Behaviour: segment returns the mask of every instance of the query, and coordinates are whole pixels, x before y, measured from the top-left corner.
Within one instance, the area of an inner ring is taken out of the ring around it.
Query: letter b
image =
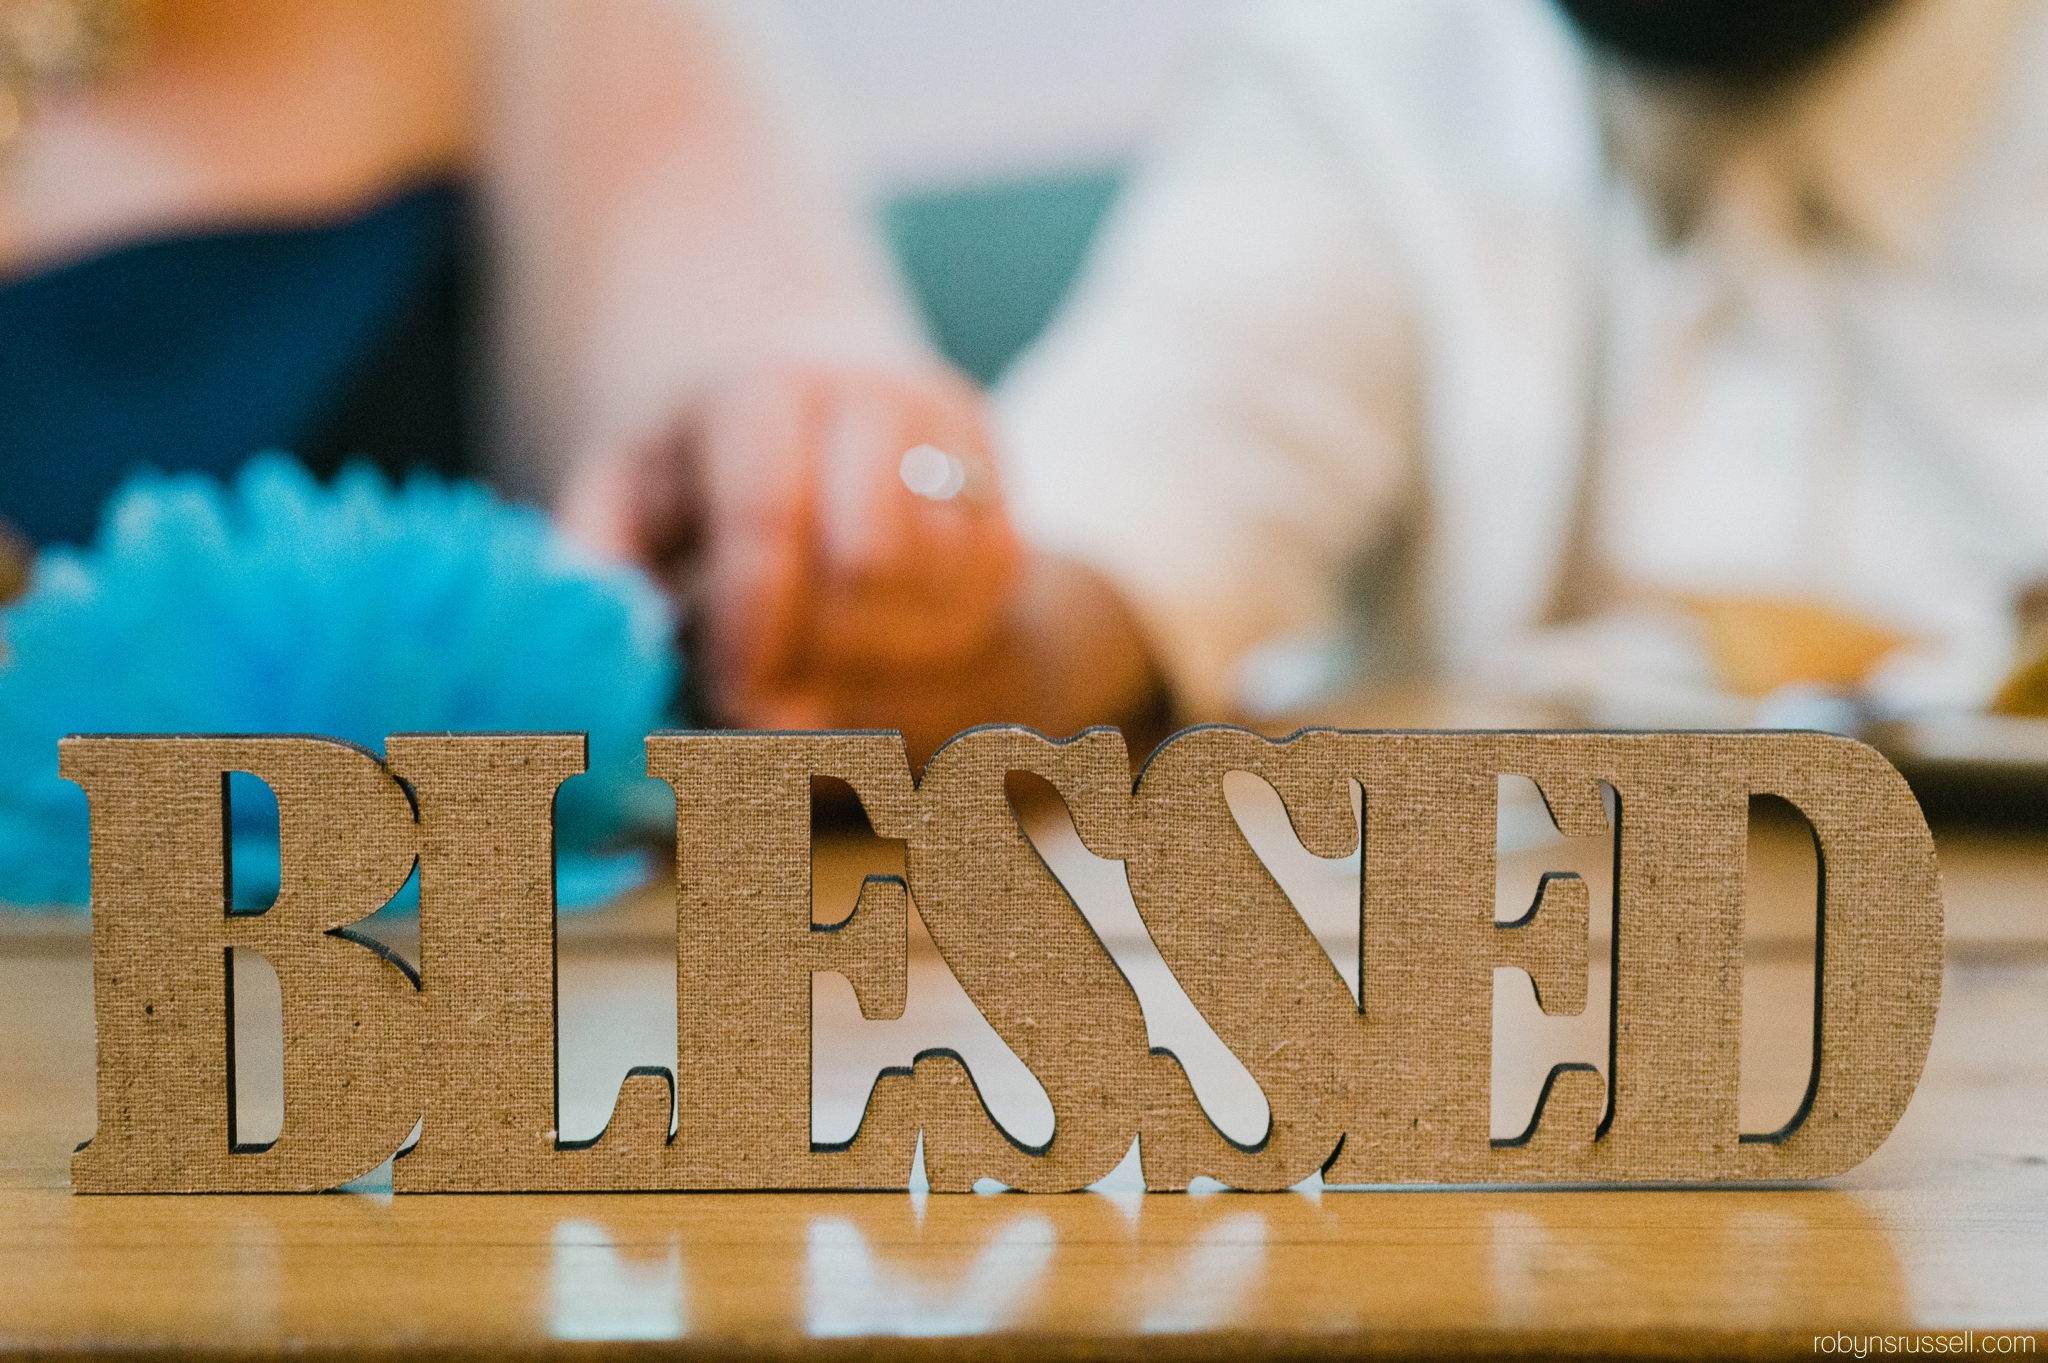
[[[80,1192],[292,1191],[328,1188],[375,1168],[402,1142],[419,1114],[421,1015],[414,979],[374,947],[338,931],[380,908],[409,876],[415,855],[414,820],[405,791],[372,755],[351,744],[311,737],[72,736],[60,744],[60,771],[87,791],[91,806],[92,902],[98,1065],[98,1125],[95,1137],[73,1159],[73,1187]],[[259,951],[276,968],[283,1000],[285,1115],[279,1139],[260,1150],[235,1149],[230,1140],[226,951],[236,946]],[[273,906],[259,914],[230,914],[227,894],[225,779],[231,770],[257,774],[278,795],[282,884]]]

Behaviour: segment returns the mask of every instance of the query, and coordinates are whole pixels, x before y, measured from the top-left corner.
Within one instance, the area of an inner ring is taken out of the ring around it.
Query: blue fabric
[[[228,476],[256,451],[277,447],[303,451],[459,231],[461,192],[443,186],[416,191],[340,225],[184,237],[149,242],[0,285],[0,515],[35,543],[88,541],[105,498],[138,466]]]

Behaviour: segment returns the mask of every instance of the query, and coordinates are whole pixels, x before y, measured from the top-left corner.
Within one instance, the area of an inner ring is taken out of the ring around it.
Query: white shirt
[[[1825,603],[1911,638],[1870,684],[1885,708],[1978,703],[2011,655],[2013,593],[2048,571],[2048,10],[2034,0],[1907,0],[1766,106],[1733,120],[1626,88],[1541,0],[1293,0],[1265,8],[1219,59],[1209,89],[1140,170],[1065,318],[1018,369],[1002,398],[1011,490],[1025,532],[1041,547],[1106,572],[1138,614],[1179,701],[1194,716],[1285,709],[1366,675],[1415,669],[1542,690],[1712,699],[1712,673],[1676,600],[1689,593],[1747,593]],[[1602,130],[1652,132],[1673,109],[1697,183],[1674,193],[1671,148]],[[1595,619],[1557,630],[1563,600],[1592,604]]]

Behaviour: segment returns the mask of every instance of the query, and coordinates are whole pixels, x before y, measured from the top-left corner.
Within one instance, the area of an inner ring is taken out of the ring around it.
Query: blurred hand
[[[965,380],[940,369],[912,372],[782,360],[715,386],[692,407],[672,436],[589,469],[564,492],[564,525],[594,548],[641,563],[677,587],[697,637],[696,665],[715,722],[753,728],[889,727],[906,729],[921,752],[953,729],[991,718],[987,670],[999,666],[1019,580],[1020,550],[1000,501],[979,395]],[[928,444],[961,462],[968,485],[948,500],[913,494],[901,474],[905,452]]]

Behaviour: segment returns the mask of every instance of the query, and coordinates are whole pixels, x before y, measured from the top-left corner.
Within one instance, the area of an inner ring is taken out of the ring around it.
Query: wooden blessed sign
[[[1018,727],[987,727],[958,735],[914,778],[900,736],[884,733],[660,733],[647,739],[648,770],[676,790],[678,1067],[630,1074],[605,1132],[585,1144],[555,1137],[553,799],[587,759],[581,734],[397,734],[383,762],[356,746],[314,737],[75,736],[62,742],[62,772],[90,794],[98,1070],[98,1134],[74,1156],[73,1187],[90,1192],[313,1190],[363,1175],[421,1131],[392,1174],[396,1191],[902,1188],[921,1134],[931,1187],[964,1190],[983,1176],[1026,1190],[1078,1189],[1106,1175],[1137,1141],[1147,1187],[1178,1189],[1200,1174],[1243,1189],[1284,1189],[1316,1171],[1343,1183],[1812,1179],[1845,1170],[1872,1152],[1900,1118],[1922,1070],[1939,999],[1943,915],[1931,836],[1903,779],[1869,747],[1818,733],[1681,734],[1304,732],[1278,743],[1226,726],[1187,730],[1160,747],[1133,784],[1121,735],[1103,728],[1060,743]],[[1590,904],[1582,881],[1552,878],[1523,922],[1495,923],[1496,790],[1502,773],[1532,778],[1567,835],[1606,829],[1603,782],[1615,795],[1610,1082],[1584,1067],[1559,1066],[1525,1140],[1488,1139],[1493,968],[1522,966],[1554,1012],[1585,1006]],[[904,1009],[911,898],[948,966],[1052,1101],[1054,1134],[1036,1147],[997,1125],[958,1059],[941,1053],[880,1077],[851,1141],[814,1143],[809,1115],[811,973],[844,973],[871,1019]],[[1813,825],[1821,868],[1813,1080],[1798,1118],[1766,1139],[1739,1134],[1736,1109],[1747,811],[1753,793],[1788,799]],[[1139,915],[1189,998],[1265,1093],[1271,1128],[1257,1145],[1235,1143],[1208,1121],[1175,1057],[1151,1050],[1136,994],[1018,825],[1004,790],[1008,773],[1033,772],[1060,790],[1089,849],[1124,862]],[[1330,858],[1357,848],[1351,782],[1364,789],[1360,994],[1354,995],[1240,832],[1223,795],[1233,770],[1269,781],[1308,851]],[[245,1149],[232,1128],[228,951],[258,950],[276,967],[283,1005],[285,1120],[274,1143]],[[908,879],[871,878],[842,926],[812,923],[809,832],[811,780],[849,782],[879,835],[906,842]],[[278,796],[283,882],[267,912],[228,912],[224,790],[227,772],[259,775]],[[420,974],[346,930],[398,890],[420,869]]]

